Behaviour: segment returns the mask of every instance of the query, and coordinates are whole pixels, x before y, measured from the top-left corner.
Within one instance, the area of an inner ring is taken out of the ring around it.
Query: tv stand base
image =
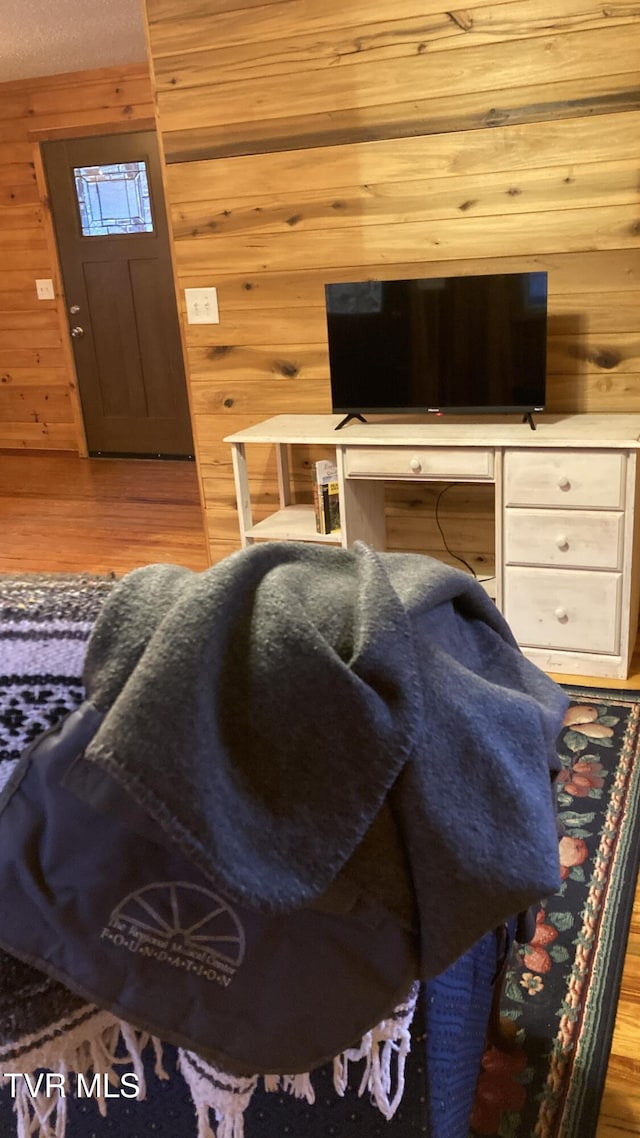
[[[343,418],[337,425],[334,429],[339,431],[343,426],[347,425],[349,421],[356,419],[363,423],[367,422],[363,415],[359,413],[350,413]]]
[[[528,412],[523,415],[522,423],[528,422],[532,430],[536,430],[536,425],[534,421],[532,412]]]

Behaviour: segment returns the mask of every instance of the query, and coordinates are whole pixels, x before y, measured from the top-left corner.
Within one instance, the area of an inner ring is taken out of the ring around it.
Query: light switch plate
[[[214,286],[207,288],[185,288],[187,319],[188,324],[212,324],[219,323],[219,314],[217,296],[217,290]]]
[[[36,287],[37,297],[42,300],[47,299],[55,299],[54,287],[52,279],[36,279],[35,283]]]

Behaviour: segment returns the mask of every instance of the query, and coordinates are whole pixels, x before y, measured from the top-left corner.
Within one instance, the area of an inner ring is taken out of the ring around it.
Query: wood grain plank
[[[630,332],[618,332],[613,336],[587,334],[582,325],[573,335],[550,335],[548,340],[547,361],[549,371],[553,373],[574,371],[599,374],[605,381],[610,377],[640,372],[640,331]]]
[[[181,9],[176,0],[147,0],[146,9],[147,23],[149,27],[173,18],[184,14],[184,8]],[[193,16],[212,14],[210,0],[191,0],[189,7],[189,13]],[[216,0],[216,12],[238,11],[238,0]],[[264,6],[265,0],[242,0],[242,11],[247,10],[250,18],[253,8]],[[270,0],[274,3],[282,2],[282,0]]]
[[[224,376],[226,382],[244,383],[253,379],[264,385],[272,382],[275,378],[315,380],[328,378],[328,351],[326,343],[315,345],[286,345],[235,347],[231,345],[222,345],[210,347],[192,347],[187,344],[187,356],[191,381],[195,384],[200,378],[209,383],[216,373]]]
[[[622,332],[637,333],[640,308],[640,289],[618,292],[613,288],[607,292],[589,293],[584,291],[560,293],[556,292],[552,297],[549,309],[551,335],[565,335],[569,330],[567,325],[571,321],[576,321],[586,334],[591,336]]]
[[[147,103],[152,100],[150,80],[149,75],[134,78],[116,79],[89,83],[83,88],[81,98],[77,101],[82,109],[118,109],[128,105],[132,106]],[[41,90],[35,86],[29,95],[27,113],[34,126],[38,118],[58,113],[66,113],[69,117],[75,101],[69,87],[46,87]]]
[[[35,283],[36,275],[32,271],[19,268],[10,268],[5,265],[0,275],[0,285],[2,301],[2,307],[6,308],[8,304],[7,296],[22,293],[28,293],[32,296],[36,296],[36,288]]]
[[[46,241],[41,228],[26,228],[12,229],[4,226],[0,231],[0,254],[8,267],[13,267],[12,261],[20,260],[23,251],[40,251],[46,248]]]
[[[437,551],[437,556],[445,558],[447,551],[433,516],[408,509],[402,514],[386,512],[386,530],[389,549],[405,548],[416,552]],[[468,518],[461,516],[455,517],[455,524],[444,515],[440,519],[449,550],[453,553],[470,555],[475,559],[482,557],[484,561],[493,563],[495,559],[495,545],[492,531],[493,527],[487,525],[486,519]]]
[[[3,119],[0,111],[0,143],[4,143],[23,142],[27,136],[28,126],[24,118],[16,117]],[[0,85],[0,107],[2,106],[6,93],[6,85]]]
[[[36,423],[18,422],[18,423],[0,423],[0,449],[70,450],[76,451],[76,434],[74,425],[70,423]]]
[[[225,360],[225,351],[216,351],[217,346],[262,345],[269,343],[295,346],[320,344],[326,341],[327,332],[323,293],[321,303],[293,309],[289,312],[285,310],[259,310],[253,309],[221,311],[221,322],[216,325],[187,325],[185,329],[186,338],[190,348],[210,348],[213,361]],[[184,301],[181,297],[181,311],[184,316]],[[223,289],[218,303],[223,303],[224,295]]]
[[[43,211],[40,204],[27,203],[29,204],[0,204],[0,231],[7,229],[39,229],[43,221]],[[32,145],[28,144],[31,152]]]
[[[638,1039],[639,1031],[637,1020],[637,1001],[623,998],[619,1006],[615,1024],[614,1045],[618,1053],[622,1051],[625,1055],[637,1060],[638,1054],[634,1049],[634,1042]],[[640,1088],[636,1085],[634,1089],[637,1093],[637,1106],[640,1107]],[[640,1122],[640,1112],[637,1117],[637,1121]],[[624,1081],[626,1082],[627,1077],[625,1072]],[[611,1072],[615,1077],[615,1069]]]
[[[283,34],[254,35],[255,27],[251,29],[251,39],[224,46],[224,36],[210,40],[212,47],[203,47],[199,20],[192,23],[188,47],[182,52],[174,50],[164,58],[156,52],[154,69],[157,91],[172,92],[196,87],[217,88],[222,84],[241,82],[252,85],[263,79],[291,81],[293,76],[321,72],[330,67],[341,67],[356,86],[355,72],[374,61],[377,67],[402,59],[412,64],[416,57],[428,53],[430,59],[436,59],[444,49],[455,50],[457,58],[461,49],[485,49],[490,44],[508,44],[508,51],[512,48],[514,34],[520,37],[545,34],[544,19],[540,20],[538,32],[509,32],[506,23],[492,25],[492,30],[474,30],[474,35],[466,35],[452,19],[450,13],[443,12],[427,20],[422,16],[409,19],[388,19],[382,22],[338,28],[330,25],[324,33],[303,34],[288,18]],[[640,16],[622,17],[619,23],[632,38],[640,24]],[[611,22],[601,14],[591,23],[591,29],[611,26]],[[629,59],[628,55],[621,60],[621,71],[627,70]],[[273,12],[276,8],[266,6],[261,14]],[[181,21],[179,28],[184,30],[189,21]],[[341,4],[340,10],[346,14],[350,9]]]
[[[6,368],[0,365],[0,385],[14,385],[19,387],[34,386],[43,387],[43,376],[42,369],[38,367],[18,367]],[[46,383],[47,389],[63,386],[73,387],[74,383],[66,368],[62,367],[56,368],[47,368],[46,377]]]
[[[293,382],[282,379],[273,381],[267,390],[261,378],[256,380],[246,379],[238,383],[220,380],[193,381],[191,385],[191,398],[193,413],[198,416],[223,416],[227,410],[254,414],[258,418],[265,418],[277,414],[302,413],[330,413],[331,405],[327,379],[321,380],[298,378]]]
[[[14,291],[0,289],[0,312],[6,313],[8,312],[24,314],[50,313],[56,311],[56,300],[39,300],[36,295],[35,276],[32,276],[32,283],[33,287],[28,290]],[[4,283],[0,273],[0,286]]]
[[[200,469],[205,502],[214,509],[219,496],[235,502],[235,493],[233,477],[233,470],[229,455],[229,461],[214,462],[212,458],[206,463],[202,463]],[[272,480],[274,493],[277,489],[277,482],[274,461],[272,464],[272,455],[264,460],[263,468],[256,474],[256,458],[252,458],[252,482],[266,478],[268,465]]]
[[[336,39],[343,38],[345,29],[365,28],[389,20],[389,4],[384,0],[359,0],[346,6],[337,0],[327,0],[327,4],[305,4],[303,0],[288,0],[287,4],[235,5],[231,10],[223,4],[212,11],[210,6],[204,9],[197,3],[186,12],[176,4],[160,17],[156,0],[148,3],[150,43],[154,61],[169,55],[191,49],[197,51],[208,43],[227,48],[247,43],[264,44],[280,40],[297,27],[302,37],[334,34]],[[398,20],[431,18],[436,29],[444,23],[451,27],[452,33],[459,35],[461,30],[452,18],[446,19],[437,0],[398,0],[392,9]]]
[[[110,110],[85,116],[86,122],[78,121],[80,116],[75,115],[72,123],[66,114],[54,116],[49,122],[40,119],[42,125],[30,131],[30,137],[36,142],[85,137],[90,134],[104,136],[156,129],[156,121],[152,107],[145,104],[124,107],[117,119]]]
[[[365,116],[358,108],[347,107],[304,115],[289,115],[285,118],[260,120],[256,123],[228,122],[212,127],[188,127],[167,132],[165,136],[165,155],[168,163],[270,152],[304,149],[463,131],[482,130],[499,126],[582,118],[638,110],[640,95],[633,75],[597,78],[587,84],[575,79],[538,88],[501,91],[498,99],[490,92],[471,92],[454,99],[434,96],[374,106]]]
[[[71,112],[67,109],[57,112],[40,114],[34,122],[30,136],[35,139],[46,138],[76,137],[82,134],[90,135],[94,134],[117,133],[121,130],[153,129],[155,122],[153,103],[143,103],[127,104],[119,108],[77,109]]]
[[[65,359],[61,348],[38,348],[25,347],[13,349],[4,349],[2,355],[3,368],[10,370],[15,367],[26,367],[30,368],[38,366],[58,369],[65,366]]]
[[[62,342],[59,328],[55,325],[53,328],[47,327],[36,327],[31,330],[30,335],[26,337],[23,329],[13,330],[0,330],[0,351],[10,351],[23,348],[27,341],[30,349],[59,348]]]
[[[227,540],[219,539],[216,533],[215,528],[207,527],[207,541],[212,563],[216,562],[231,554],[239,548],[237,537],[231,537]]]
[[[0,293],[0,333],[7,331],[28,331],[35,332],[54,329],[59,332],[57,313],[55,309],[55,302],[50,302],[46,310],[34,310],[4,311],[2,307],[2,293]]]
[[[640,290],[640,260],[636,250],[616,250],[612,251],[545,254],[502,258],[488,257],[479,262],[475,259],[461,258],[454,263],[446,261],[424,261],[396,262],[392,265],[378,266],[376,275],[381,279],[399,279],[421,275],[446,276],[456,274],[543,270],[549,272],[550,298],[555,305],[564,294],[584,296],[586,301],[590,295],[631,292]],[[320,269],[309,268],[301,271],[248,274],[217,274],[219,300],[225,317],[228,312],[284,308],[288,311],[298,307],[324,304],[323,286],[326,274]],[[210,283],[210,270],[204,270],[199,273],[186,271],[178,277],[179,288],[192,287]],[[361,265],[357,263],[340,269],[339,281],[360,279]]]
[[[524,171],[591,162],[632,161],[637,158],[636,139],[640,133],[640,110],[590,119],[498,127],[485,131],[474,131],[319,148],[307,151],[251,155],[167,167],[167,192],[173,210],[178,204],[219,198],[219,187],[223,185],[228,204],[247,195],[247,186],[260,186],[260,194],[276,194],[294,185],[299,192],[331,193],[337,187],[424,180],[449,174],[469,176],[499,171]]]
[[[472,519],[484,518],[493,524],[495,512],[495,490],[493,485],[437,482],[412,483],[408,485],[402,482],[385,482],[385,509],[388,516],[410,516],[425,513],[434,521],[436,503],[442,493],[439,509],[443,516],[451,520],[459,518]]]
[[[2,259],[10,270],[19,265],[32,270],[33,279],[51,277],[49,270],[51,264],[46,247],[40,247],[33,249],[17,249],[10,252],[2,251]]]
[[[638,172],[637,159],[622,162],[592,163],[520,171],[479,173],[470,181],[468,175],[449,175],[405,182],[374,182],[356,186],[335,187],[330,194],[313,190],[283,189],[279,195],[254,193],[237,199],[223,199],[182,203],[172,211],[172,226],[175,240],[235,234],[247,237],[263,232],[329,230],[378,224],[395,224],[400,216],[403,224],[419,221],[467,216],[511,215],[550,210],[636,203],[638,199]]]
[[[15,204],[23,204],[39,202],[39,194],[37,186],[35,182],[29,183],[0,185],[0,205],[5,206],[11,206]]]
[[[327,333],[323,281],[308,281],[307,305],[302,303],[285,310],[245,303],[244,307],[232,306],[226,280],[218,288],[218,297],[221,314],[220,324],[207,328],[192,326],[186,329],[189,346],[214,349],[216,345],[232,347],[264,344],[267,339],[277,340],[293,348],[306,343],[317,344],[326,341]],[[552,274],[549,284],[548,313],[550,340],[555,341],[559,352],[567,338],[614,336],[619,332],[637,335],[638,315],[640,308],[640,289],[617,293],[557,293],[554,288],[556,281]],[[575,348],[575,359],[585,352],[583,340]],[[602,365],[616,366],[608,354],[603,358]],[[437,276],[428,264],[424,269],[427,277]],[[223,352],[212,354],[212,359],[221,359]],[[503,262],[495,271],[510,267]],[[0,310],[0,329],[3,325],[3,316]],[[413,266],[407,270],[417,276]],[[7,315],[4,320],[15,326]],[[184,316],[183,302],[181,298],[181,310]]]
[[[587,5],[579,0],[558,0],[552,12],[545,12],[535,0],[523,0],[509,4],[471,4],[466,6],[464,22],[433,0],[397,0],[392,9],[384,0],[374,0],[346,5],[338,0],[327,0],[321,5],[306,4],[301,0],[292,0],[287,4],[266,4],[245,13],[245,5],[230,12],[216,5],[215,12],[190,5],[186,14],[183,6],[160,18],[150,4],[150,43],[155,61],[183,52],[201,52],[205,43],[215,44],[220,55],[226,55],[230,49],[247,46],[256,54],[256,47],[270,53],[275,45],[288,45],[287,37],[296,28],[302,51],[308,50],[307,42],[323,45],[322,37],[334,45],[334,57],[354,50],[354,43],[360,53],[370,50],[382,51],[395,41],[419,35],[429,53],[479,44],[502,43],[517,39],[633,25],[640,22],[636,6],[610,6],[606,11],[598,4]]]
[[[499,101],[489,92],[472,92],[455,98],[421,97],[404,103],[377,104],[365,117],[359,108],[341,108],[309,115],[289,115],[285,118],[260,120],[256,123],[225,122],[215,127],[188,127],[165,134],[165,155],[169,163],[269,152],[295,150],[417,136],[486,129],[490,127],[602,115],[639,109],[640,93],[634,85],[635,75],[603,76],[588,82],[576,79],[534,88],[501,91]]]
[[[0,126],[6,122],[11,123],[27,120],[30,113],[30,88],[22,83],[19,87],[8,84],[2,84],[0,91]]]
[[[617,412],[634,414],[640,412],[640,372],[607,376],[587,373],[547,374],[547,391],[546,410],[551,413],[604,413]]]
[[[215,238],[215,261],[218,271],[245,272],[296,270],[311,266],[331,271],[353,263],[359,253],[362,272],[368,277],[376,265],[410,260],[413,255],[424,259],[456,260],[469,255],[476,257],[522,255],[547,252],[640,248],[640,225],[637,206],[604,207],[590,209],[563,210],[514,216],[476,217],[468,216],[453,220],[369,227],[366,243],[358,226],[342,229],[333,237],[317,231],[306,232],[302,241],[293,233],[260,234],[244,242],[225,236]],[[207,241],[186,238],[176,244],[176,262],[180,273],[202,271],[208,266],[212,255]]]
[[[3,390],[3,396],[0,402],[0,423],[56,423],[71,424],[73,420],[73,413],[71,408],[69,387],[52,388],[47,385],[19,387],[15,384]]]
[[[149,77],[149,67],[146,59],[133,62],[53,74],[36,77],[28,77],[0,83],[2,100],[20,92],[49,91],[64,88],[69,92],[70,101],[82,101],[84,92],[88,91],[93,85],[107,82],[115,84],[142,77]]]
[[[263,373],[243,374],[234,380],[233,373],[225,373],[216,379],[212,374],[203,380],[193,377],[190,392],[200,429],[204,426],[207,418],[214,419],[216,415],[220,416],[219,427],[223,433],[228,433],[230,429],[223,426],[223,419],[226,412],[253,414],[255,420],[269,417],[276,414],[305,413],[330,413],[331,405],[327,366],[324,377],[317,378],[305,373],[304,368],[300,367],[296,374],[290,377],[275,376],[272,368],[268,384]]]
[[[0,140],[0,166],[11,164],[29,163],[32,158],[32,152],[31,145],[27,138],[26,137],[26,131],[20,141],[8,143],[3,143]]]
[[[17,163],[10,163],[0,167],[0,186],[9,187],[24,185],[30,185],[35,182],[35,174],[32,162],[21,162]]]
[[[544,85],[589,74],[602,77],[612,72],[611,59],[616,58],[615,71],[631,73],[638,67],[637,37],[630,36],[625,28],[613,28],[513,41],[506,52],[502,43],[459,50],[453,68],[450,53],[424,51],[418,38],[398,58],[360,61],[356,49],[333,70],[331,84],[326,81],[327,64],[315,70],[307,68],[305,60],[275,80],[270,76],[236,80],[217,72],[217,80],[202,85],[210,96],[194,98],[194,88],[157,91],[158,107],[164,130],[178,130],[220,125],[225,122],[255,122],[287,117],[293,105],[297,115],[336,110],[346,106],[357,106],[365,111],[380,104],[380,91],[393,91],[395,102],[409,102],[416,89],[436,89],[441,97],[456,98],[471,91],[500,92],[524,83],[540,85],[543,96]],[[215,91],[224,91],[224,98],[214,96]]]

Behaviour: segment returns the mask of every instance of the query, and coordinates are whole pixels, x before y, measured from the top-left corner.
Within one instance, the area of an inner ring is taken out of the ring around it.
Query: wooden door
[[[181,456],[192,455],[193,445],[156,136],[154,131],[42,143],[42,150],[58,247],[88,445],[90,454]]]

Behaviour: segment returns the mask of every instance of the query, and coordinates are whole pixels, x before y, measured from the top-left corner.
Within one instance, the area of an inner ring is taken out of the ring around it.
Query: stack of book
[[[321,460],[314,463],[312,468],[313,488],[313,498],[317,533],[324,534],[337,533],[340,529],[339,491],[336,464],[328,460]]]

